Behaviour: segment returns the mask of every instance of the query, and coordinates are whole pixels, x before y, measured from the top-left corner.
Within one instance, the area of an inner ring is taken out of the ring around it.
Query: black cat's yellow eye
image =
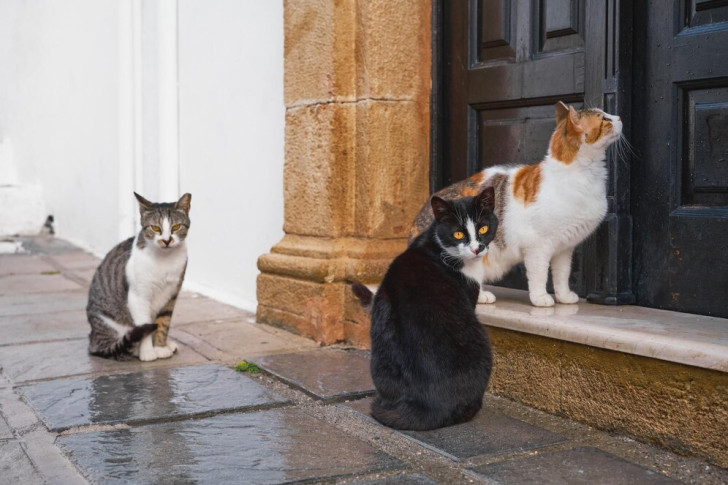
[[[155,225],[152,225],[151,227],[153,231],[157,232],[161,234],[162,231],[160,227]]]
[[[460,240],[464,238],[464,233],[460,231],[457,231],[453,233],[453,237],[458,240]]]
[[[488,226],[483,226],[481,227],[480,227],[478,232],[482,235],[487,233],[488,231]]]
[[[175,224],[177,225],[172,226],[172,231],[175,232],[179,230],[181,226],[180,224]]]

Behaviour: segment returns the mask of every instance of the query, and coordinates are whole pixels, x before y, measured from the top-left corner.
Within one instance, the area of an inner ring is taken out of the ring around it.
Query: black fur
[[[436,239],[436,234],[445,246],[453,246],[453,232],[463,231],[466,213],[479,227],[487,224],[490,229],[486,234],[477,236],[483,250],[493,239],[497,223],[493,210],[493,189],[489,188],[479,195],[448,202],[433,197],[432,205],[437,219],[428,229],[413,241],[409,248],[392,262],[374,299],[372,310],[371,341],[371,373],[377,392],[371,407],[372,416],[383,424],[396,429],[425,430],[452,425],[470,420],[481,408],[483,395],[489,380],[492,366],[491,350],[486,332],[474,315],[480,284],[460,273],[464,262],[443,256],[443,249]],[[352,289],[365,306],[372,293],[362,285],[354,285]]]

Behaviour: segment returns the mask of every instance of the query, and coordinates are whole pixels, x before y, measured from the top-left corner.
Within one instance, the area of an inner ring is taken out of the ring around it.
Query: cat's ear
[[[484,210],[493,211],[495,207],[495,188],[491,186],[486,188],[479,193],[475,200],[476,206],[479,210]]]
[[[151,210],[154,204],[135,192],[134,193],[134,194],[139,204],[140,213],[143,214],[147,211]]]
[[[569,108],[566,104],[560,101],[555,104],[555,113],[556,123],[558,124],[566,118],[569,113]]]
[[[435,219],[439,222],[448,217],[448,216],[452,216],[452,207],[449,202],[437,196],[433,196],[430,201],[432,209]]]
[[[186,193],[176,202],[175,207],[180,210],[181,210],[188,215],[191,207],[191,193]]]
[[[580,124],[579,117],[578,113],[576,111],[573,106],[569,106],[568,110],[567,123],[567,130],[571,131],[572,130],[577,133],[582,133],[583,129]]]

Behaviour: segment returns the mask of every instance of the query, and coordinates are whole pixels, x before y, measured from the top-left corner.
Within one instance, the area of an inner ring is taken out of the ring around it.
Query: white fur
[[[511,175],[507,196],[506,212],[500,221],[498,231],[504,231],[506,249],[502,249],[491,243],[485,260],[483,282],[493,282],[499,279],[516,264],[524,262],[527,271],[530,299],[534,306],[554,306],[554,299],[546,291],[548,269],[550,264],[557,301],[561,303],[576,303],[579,297],[570,290],[568,283],[571,267],[571,259],[574,248],[593,232],[605,216],[607,210],[606,187],[607,173],[605,161],[606,148],[619,137],[622,129],[620,118],[604,113],[613,123],[613,131],[593,144],[583,143],[572,164],[565,164],[551,157],[550,152],[541,163],[541,175],[540,188],[535,201],[526,204],[514,197],[512,187],[513,175],[520,167],[492,167],[484,170],[484,185],[493,175],[505,173]],[[496,301],[493,293],[481,291],[479,303],[492,303]]]
[[[129,284],[128,305],[135,326],[152,323],[159,312],[176,292],[187,261],[187,252],[185,242],[174,241],[168,248],[163,245],[147,243],[146,248],[138,249],[135,239],[129,262],[126,267],[126,276]],[[143,361],[149,361],[157,359],[170,357],[177,347],[173,342],[169,341],[167,347],[153,347],[152,334],[142,340],[139,347],[139,358]],[[166,219],[161,238],[168,239],[169,223]]]

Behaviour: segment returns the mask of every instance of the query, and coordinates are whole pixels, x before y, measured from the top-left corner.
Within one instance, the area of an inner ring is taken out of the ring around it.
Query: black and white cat
[[[372,294],[365,286],[355,282],[352,288],[364,307],[371,311],[371,373],[377,392],[371,407],[371,415],[383,424],[396,429],[425,430],[452,425],[470,420],[481,409],[483,395],[491,375],[492,359],[487,333],[476,318],[475,311],[483,269],[483,259],[496,232],[498,222],[494,212],[494,188],[488,187],[477,196],[448,201],[432,196],[431,205],[435,218],[429,228],[418,236],[405,251],[392,262],[376,294]]]
[[[177,349],[176,344],[167,338],[175,303],[184,279],[187,262],[186,238],[190,225],[189,213],[192,195],[186,193],[175,203],[153,203],[135,193],[141,214],[141,229],[137,236],[121,242],[108,253],[96,271],[90,287],[87,308],[87,317],[91,327],[89,351],[94,356],[122,358],[130,354],[137,355],[141,361],[148,361],[171,357]]]

